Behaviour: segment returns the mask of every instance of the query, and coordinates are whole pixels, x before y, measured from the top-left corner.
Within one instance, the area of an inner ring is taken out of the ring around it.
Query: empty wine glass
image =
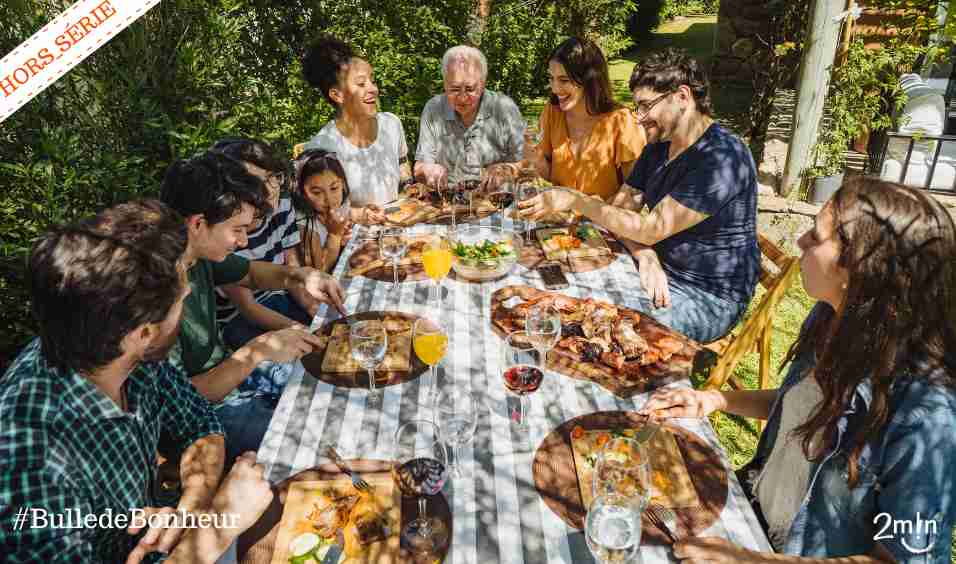
[[[520,184],[519,182],[516,193],[516,214],[518,211],[518,202],[522,202],[531,199],[538,195],[539,191],[537,186],[531,183],[525,182]],[[530,219],[523,219],[524,225],[524,237],[526,240],[530,240],[534,226],[534,221]]]
[[[642,531],[641,522],[641,508],[638,502],[630,498],[616,494],[605,494],[594,499],[587,513],[585,524],[585,533],[587,545],[595,559],[601,564],[641,562],[639,551]]]
[[[543,379],[543,371],[537,367],[538,362],[535,356],[535,348],[531,343],[526,331],[515,331],[507,336],[506,359],[506,368],[503,376],[505,387],[520,398],[518,410],[510,414],[511,419],[519,426],[526,426],[529,413],[529,401],[527,396],[538,389]]]
[[[608,494],[615,494],[634,499],[642,511],[650,499],[650,467],[644,445],[635,440],[624,437],[616,437],[608,441],[597,454],[592,481],[592,494],[594,498]]]
[[[561,313],[552,305],[541,305],[530,309],[526,319],[526,330],[531,343],[540,354],[540,368],[545,369],[547,358],[547,353],[557,344],[561,336]]]
[[[435,495],[441,492],[447,477],[447,451],[438,428],[434,423],[423,420],[413,420],[401,426],[395,434],[396,461],[392,469],[392,477],[403,496],[417,498],[419,511],[417,518],[409,522],[401,531],[402,539],[412,552],[418,554],[438,554],[448,538],[446,525],[440,520],[428,517],[426,496]]]
[[[384,324],[380,321],[372,320],[352,322],[349,338],[351,353],[354,359],[368,371],[369,391],[368,401],[372,404],[377,403],[378,397],[374,368],[384,360],[387,349],[387,334]]]
[[[436,402],[437,410],[436,421],[439,425],[443,439],[454,450],[449,470],[452,476],[461,477],[460,462],[460,447],[468,443],[473,439],[477,424],[478,407],[479,403],[473,394],[455,389],[449,389],[440,394]]]
[[[393,273],[393,288],[398,288],[397,270],[398,262],[406,253],[408,246],[402,227],[389,227],[381,230],[379,242],[379,247],[382,257],[391,261]]]

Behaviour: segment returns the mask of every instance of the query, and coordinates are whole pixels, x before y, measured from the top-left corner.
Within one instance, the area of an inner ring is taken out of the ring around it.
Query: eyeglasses
[[[644,120],[651,110],[662,100],[672,94],[674,92],[667,92],[649,101],[643,101],[635,104],[635,106],[633,110],[636,115],[639,122]]]
[[[470,97],[474,97],[478,95],[481,89],[479,86],[467,86],[469,87],[460,88],[456,87],[452,88],[448,88],[445,90],[446,94],[450,97],[460,97],[465,96]]]

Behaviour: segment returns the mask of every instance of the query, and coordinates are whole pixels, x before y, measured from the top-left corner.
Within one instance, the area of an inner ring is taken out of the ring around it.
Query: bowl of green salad
[[[491,280],[505,276],[509,273],[518,259],[520,252],[519,238],[512,231],[492,226],[469,225],[461,227],[457,230],[452,241],[452,251],[455,258],[453,268],[457,276],[470,280],[479,281]]]

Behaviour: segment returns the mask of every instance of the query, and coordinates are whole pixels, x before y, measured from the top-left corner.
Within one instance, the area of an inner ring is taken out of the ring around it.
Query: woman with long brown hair
[[[643,131],[637,125],[628,111],[613,100],[607,62],[599,46],[587,39],[571,37],[560,44],[549,57],[548,71],[552,93],[539,118],[539,125],[542,137],[535,155],[538,174],[555,184],[572,188],[607,199],[615,195],[631,171],[646,142]]]
[[[783,384],[777,390],[729,391],[674,389],[654,393],[642,411],[656,417],[703,417],[718,409],[736,415],[769,420],[753,461],[737,472],[776,551],[792,556],[771,556],[746,550],[719,539],[691,539],[675,544],[675,555],[682,560],[714,562],[804,562],[811,558],[852,557],[843,562],[926,562],[949,564],[951,536],[956,516],[956,311],[956,231],[952,218],[936,200],[915,189],[870,178],[852,177],[817,215],[815,226],[800,238],[802,279],[808,295],[818,299],[787,359],[792,362]]]

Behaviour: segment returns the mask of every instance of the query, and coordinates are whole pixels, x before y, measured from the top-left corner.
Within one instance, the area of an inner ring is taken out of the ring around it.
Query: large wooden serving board
[[[241,564],[270,564],[274,562],[277,554],[283,550],[280,540],[281,527],[295,484],[333,481],[351,483],[340,469],[329,462],[299,473],[278,485],[272,502],[262,517],[248,530],[239,537],[238,548]],[[352,459],[346,461],[347,466],[364,477],[380,496],[385,493],[379,490],[387,481],[391,481],[390,472],[393,461],[367,459]],[[375,555],[368,551],[351,558],[341,560],[342,564],[373,562],[416,562],[416,557],[401,545],[397,553],[391,551],[392,545],[387,545],[390,550],[383,554],[381,542]],[[453,527],[451,509],[442,493],[426,497],[428,515],[442,520],[450,540],[453,534]],[[400,528],[418,516],[417,503],[415,499],[393,494],[390,503],[400,503],[398,514],[401,523],[393,532],[397,534]],[[419,561],[430,564],[437,564],[444,560],[449,547],[447,542],[439,554]],[[390,516],[394,519],[394,509],[390,508]],[[397,538],[390,536],[389,541],[394,543]],[[382,559],[374,558],[381,554]]]
[[[683,349],[677,352],[667,360],[644,366],[627,375],[599,362],[582,362],[578,354],[557,345],[548,355],[546,368],[570,377],[595,382],[619,397],[626,398],[687,377],[691,374],[695,357],[702,348],[697,342],[665,326],[642,312],[618,306],[621,315],[630,315],[640,317],[635,330],[652,345],[663,337],[670,337],[683,343]],[[523,325],[516,323],[511,308],[518,303],[536,298],[544,294],[562,294],[555,292],[547,292],[528,286],[517,285],[500,288],[491,297],[491,320],[494,332],[503,337],[515,330],[523,329]]]
[[[572,528],[583,529],[587,510],[581,496],[582,478],[576,471],[571,436],[574,428],[579,426],[589,431],[616,428],[640,428],[647,419],[633,412],[611,411],[588,414],[566,421],[548,434],[540,444],[535,454],[532,471],[535,488],[550,509]],[[709,528],[718,517],[725,506],[728,493],[728,475],[719,453],[709,446],[702,438],[691,432],[665,421],[657,433],[670,433],[674,439],[699,501],[698,505],[673,508],[678,524],[677,537],[696,536]],[[642,545],[661,545],[670,544],[667,538],[645,514],[642,525]]]
[[[393,385],[413,380],[425,372],[429,367],[419,360],[412,350],[412,326],[419,316],[397,311],[372,311],[350,315],[347,319],[352,321],[367,320],[385,320],[389,341],[389,346],[386,358],[375,372],[377,386],[381,387]],[[315,334],[325,340],[326,345],[323,350],[306,355],[301,360],[306,371],[314,377],[331,385],[350,388],[369,388],[368,373],[362,368],[352,363],[348,346],[348,329],[346,319],[338,319],[325,323]]]
[[[386,207],[386,216],[392,223],[409,226],[419,223],[423,223],[444,225],[452,223],[452,212],[456,223],[467,223],[477,221],[498,212],[499,208],[484,194],[474,193],[474,198],[470,206],[464,196],[455,203],[449,203],[445,201],[437,202],[426,199],[420,195],[433,190],[422,183],[416,183],[406,188],[406,196],[400,200]],[[459,188],[460,193],[477,190],[477,182],[472,182],[466,190]]]

